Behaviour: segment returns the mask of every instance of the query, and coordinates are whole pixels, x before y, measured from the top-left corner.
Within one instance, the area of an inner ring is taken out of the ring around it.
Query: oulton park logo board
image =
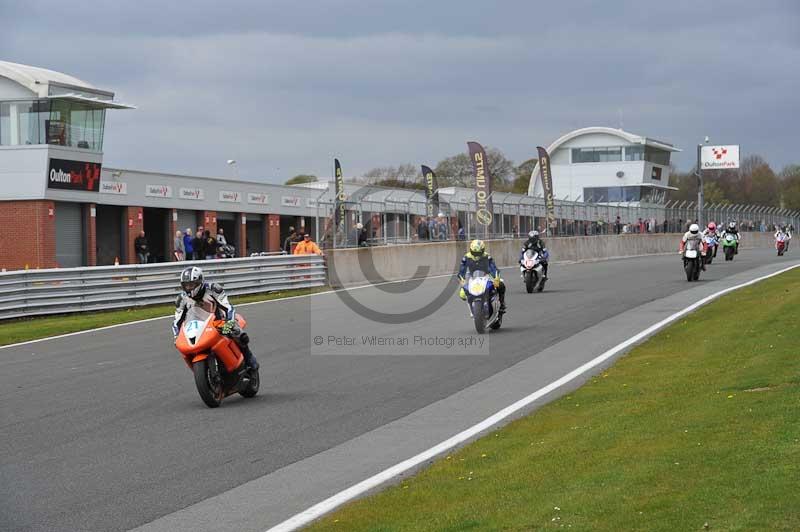
[[[72,190],[76,191],[99,192],[100,186],[101,164],[92,162],[75,161],[58,159],[50,159],[49,162],[47,187],[53,189]]]
[[[703,170],[726,169],[734,169],[739,168],[739,145],[724,145],[722,146],[703,146],[701,149],[701,167]]]

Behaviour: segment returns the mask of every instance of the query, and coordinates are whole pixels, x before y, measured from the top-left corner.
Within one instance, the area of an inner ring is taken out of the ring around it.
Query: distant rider
[[[683,255],[687,242],[692,241],[696,241],[696,249],[702,253],[706,252],[706,245],[700,232],[699,225],[695,223],[690,225],[689,230],[683,236],[680,245],[680,253]],[[701,270],[705,271],[705,260],[700,260]]]
[[[258,369],[259,365],[257,361],[249,347],[249,336],[241,330],[235,318],[235,311],[221,285],[214,283],[206,283],[201,268],[195,266],[185,268],[181,274],[180,282],[183,292],[177,297],[175,316],[172,328],[173,336],[177,337],[188,309],[203,302],[215,304],[217,319],[225,319],[226,321],[222,330],[222,334],[231,338],[240,348],[244,356],[246,366],[253,369]]]
[[[720,234],[717,230],[717,225],[713,222],[709,222],[706,229],[703,230],[702,235],[704,239],[710,236],[714,238],[719,242],[721,238]],[[712,257],[716,257],[717,253],[718,245],[715,245]]]
[[[731,221],[723,232],[720,238],[725,238],[725,236],[729,234],[733,235],[736,243],[734,249],[734,254],[738,254],[738,249],[739,241],[740,237],[736,222],[735,221]]]
[[[775,234],[776,246],[777,248],[777,242],[782,238],[785,244],[784,251],[788,251],[789,247],[789,243],[792,237],[791,234],[785,225],[782,225]]]
[[[486,244],[481,240],[474,240],[469,244],[469,249],[462,259],[458,276],[461,283],[461,287],[459,291],[459,297],[463,300],[467,299],[466,293],[463,287],[467,272],[472,272],[478,270],[486,272],[492,276],[494,285],[498,292],[500,305],[499,312],[506,313],[505,298],[506,288],[494,261],[491,256],[486,253]]]
[[[543,241],[540,237],[538,231],[534,230],[528,233],[528,238],[522,248],[518,262],[521,266],[525,251],[530,249],[537,252],[539,256],[543,271],[543,280],[548,279],[548,265],[549,253],[546,248]]]

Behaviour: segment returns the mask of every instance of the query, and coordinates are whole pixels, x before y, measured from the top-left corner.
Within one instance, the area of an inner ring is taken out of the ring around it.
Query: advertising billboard
[[[57,159],[49,159],[48,178],[48,188],[79,191],[98,192],[100,188],[101,163],[97,163]]]
[[[722,146],[703,146],[701,149],[701,170],[727,169],[735,169],[739,168],[739,145],[724,145]]]

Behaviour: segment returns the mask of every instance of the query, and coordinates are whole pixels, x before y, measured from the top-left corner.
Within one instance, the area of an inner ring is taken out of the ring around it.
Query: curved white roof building
[[[611,127],[587,127],[570,132],[562,136],[547,147],[551,160],[554,195],[556,199],[601,203],[662,203],[666,196],[666,191],[673,188],[669,186],[669,166],[671,153],[682,151],[671,144]],[[535,197],[543,194],[538,163],[532,173],[528,194]]]

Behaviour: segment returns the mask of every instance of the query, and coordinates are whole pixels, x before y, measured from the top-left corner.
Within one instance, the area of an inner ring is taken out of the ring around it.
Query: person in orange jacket
[[[307,233],[303,235],[303,240],[296,245],[295,249],[293,254],[302,255],[314,254],[319,255],[323,255],[322,251],[315,242],[310,239],[310,235]]]

